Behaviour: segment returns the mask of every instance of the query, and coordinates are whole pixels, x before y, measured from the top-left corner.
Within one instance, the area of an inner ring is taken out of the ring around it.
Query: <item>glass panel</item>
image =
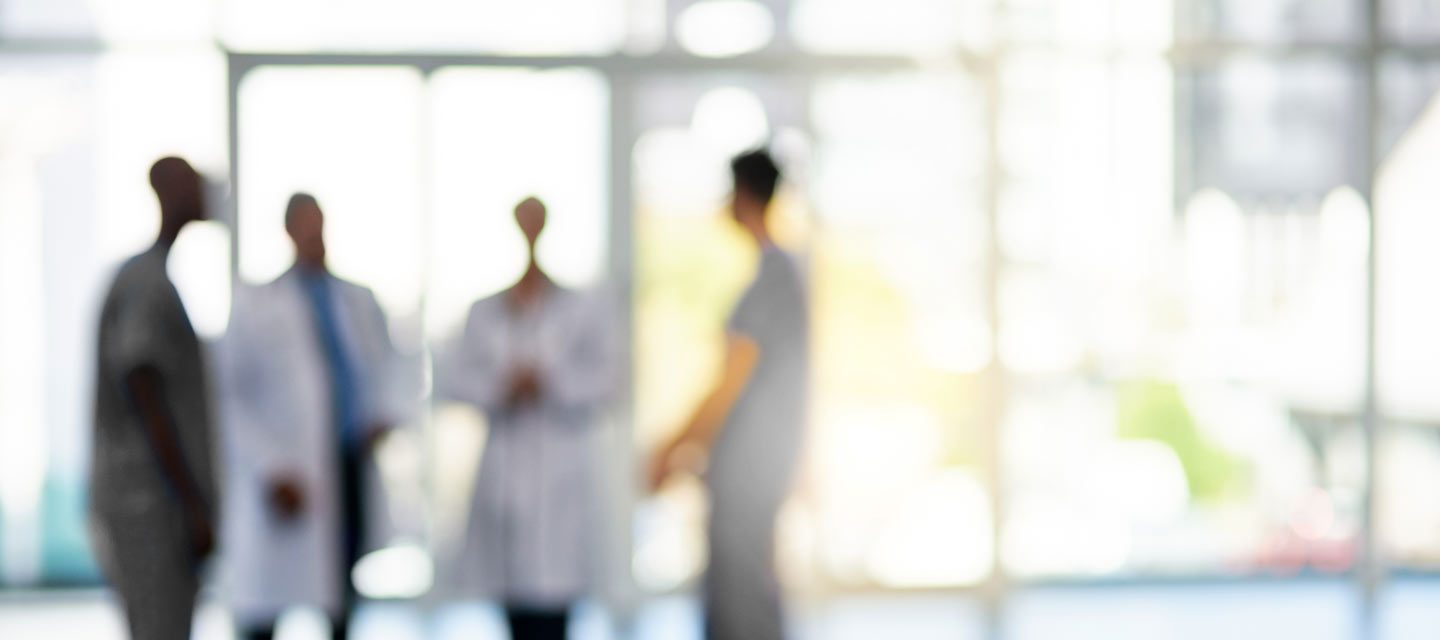
[[[0,4],[0,34],[13,38],[25,37],[38,38],[76,38],[93,37],[98,33],[94,13],[87,0],[9,0]]]
[[[1181,21],[1183,39],[1211,39],[1256,42],[1330,41],[1348,41],[1362,39],[1366,32],[1364,0],[1180,0],[1185,8]]]
[[[0,329],[0,458],[0,583],[91,583],[98,578],[89,556],[85,519],[84,481],[89,461],[94,324],[103,291],[119,261],[149,245],[158,227],[158,211],[146,177],[151,163],[161,155],[180,154],[211,175],[224,174],[224,62],[211,52],[169,52],[163,55],[112,53],[100,56],[0,57],[0,131],[6,132],[0,155]],[[214,222],[185,232],[170,259],[183,299],[205,338],[223,331],[228,308],[228,232]]]
[[[1440,527],[1440,483],[1440,420],[1407,419],[1403,421],[1391,420],[1384,422],[1379,451],[1376,503],[1381,550],[1389,566],[1404,571],[1433,572],[1440,569],[1440,544],[1436,540]]]
[[[1379,171],[1376,187],[1378,264],[1377,370],[1381,410],[1389,417],[1379,453],[1377,497],[1380,533],[1385,555],[1401,568],[1440,569],[1440,546],[1435,533],[1440,530],[1440,492],[1433,480],[1440,468],[1440,405],[1434,392],[1440,346],[1434,327],[1440,320],[1440,305],[1433,294],[1433,271],[1440,267],[1432,241],[1438,231],[1433,203],[1440,194],[1432,175],[1440,142],[1440,111],[1434,98],[1436,65],[1388,62],[1384,84],[1389,104],[1385,129],[1396,138]]]
[[[1415,116],[1395,121],[1388,128],[1402,132],[1381,167],[1376,184],[1376,200],[1383,222],[1378,230],[1381,245],[1379,290],[1381,315],[1378,326],[1381,405],[1384,411],[1393,416],[1426,422],[1440,419],[1440,403],[1429,389],[1438,372],[1432,358],[1440,353],[1440,342],[1432,330],[1433,322],[1440,319],[1440,307],[1431,301],[1429,272],[1440,265],[1427,241],[1437,229],[1431,206],[1437,191],[1427,173],[1437,157],[1433,147],[1440,138],[1440,112],[1425,82],[1424,69],[1415,69],[1417,82],[1396,87],[1392,76],[1391,88],[1404,88],[1412,95],[1406,102]]]
[[[1004,6],[1004,28],[1014,40],[1028,44],[1055,44],[1084,47],[1117,47],[1159,50],[1172,44],[1174,25],[1174,0],[1009,0]]]
[[[941,53],[959,48],[985,48],[992,44],[994,0],[895,0],[879,3],[862,0],[794,0],[791,21],[792,36],[801,48],[824,53],[865,54],[908,54]]]
[[[1387,35],[1405,41],[1420,44],[1427,44],[1440,34],[1440,4],[1433,0],[1386,0],[1380,3],[1382,14],[1382,24]]]
[[[1364,170],[1359,164],[1364,146],[1364,128],[1357,125],[1367,118],[1357,76],[1342,62],[1322,58],[1279,63],[1257,58],[1232,58],[1217,68],[1195,70],[1184,87],[1182,109],[1188,110],[1190,181],[1192,188],[1215,187],[1248,204],[1283,206],[1282,202],[1301,200],[1312,210],[1329,191],[1339,185],[1357,183]]]
[[[1392,55],[1382,59],[1379,81],[1382,98],[1381,102],[1379,152],[1383,162],[1413,128],[1418,126],[1429,109],[1436,94],[1440,92],[1440,64]]]
[[[1297,161],[1296,156],[1340,158],[1358,136],[1346,98],[1353,82],[1338,65],[1229,69],[1196,84],[1193,128],[1175,142],[1173,73],[1160,58],[1139,58],[1108,62],[1034,56],[1016,58],[1002,70],[1001,162],[1009,177],[1001,193],[999,238],[1006,262],[999,284],[999,355],[1010,379],[1003,436],[1005,478],[1009,492],[1001,558],[1019,576],[1173,573],[1342,571],[1352,564],[1364,473],[1357,412],[1363,376],[1366,207],[1357,193],[1345,187],[1350,168],[1344,163]],[[1193,164],[1197,184],[1222,187],[1199,191],[1175,213],[1171,194],[1177,158]],[[1259,204],[1237,205],[1235,192]]]
[[[651,55],[663,49],[667,41],[669,16],[668,7],[668,0],[624,0],[627,14],[627,31],[623,50],[626,54],[636,56]]]
[[[414,0],[403,3],[380,2],[338,3],[328,0],[225,0],[222,10],[222,38],[229,47],[250,51],[454,51],[514,54],[601,54],[616,51],[625,42],[628,0],[530,0],[522,2],[459,0]]]
[[[0,3],[0,36],[18,38],[100,39],[110,42],[126,42],[135,41],[168,42],[182,41],[200,43],[213,40],[214,8],[216,0],[7,0]]]
[[[1058,267],[1124,271],[1143,265],[1157,249],[1145,241],[1168,230],[1174,181],[1173,83],[1171,70],[1160,58],[1138,57],[1111,64],[1085,58],[1030,54],[1012,57],[1001,67],[999,166],[1007,177],[999,195],[999,238],[1005,257],[1016,262],[1049,262]],[[1093,337],[1098,343],[1120,345],[1128,342],[1122,336]],[[1113,310],[1121,318],[1127,308]]]
[[[811,94],[817,144],[812,192],[817,218],[812,257],[812,290],[816,377],[811,446],[815,474],[809,484],[817,526],[814,542],[826,578],[833,583],[901,588],[975,584],[988,574],[991,558],[990,503],[976,466],[984,455],[978,411],[979,373],[990,361],[991,351],[980,268],[984,255],[985,222],[978,197],[983,178],[983,112],[975,84],[965,75],[909,75],[824,77]]]
[[[718,58],[731,57],[762,50],[772,42],[774,35],[774,17],[770,8],[754,0],[703,0],[689,4],[675,19],[675,38],[683,49],[696,56]]]
[[[421,77],[411,68],[270,68],[257,70],[245,78],[240,91],[240,131],[241,157],[239,195],[240,269],[242,278],[255,284],[273,279],[290,266],[293,250],[283,228],[284,207],[291,194],[300,190],[316,195],[327,214],[327,247],[332,268],[340,275],[373,288],[394,322],[418,319],[423,253],[420,169]]]
[[[539,251],[543,267],[563,285],[580,288],[596,285],[604,273],[608,241],[606,163],[608,156],[608,97],[605,82],[597,73],[581,70],[552,71],[447,69],[434,75],[431,96],[435,210],[430,236],[427,324],[433,334],[460,321],[471,303],[508,287],[524,268],[523,246],[512,216],[513,206],[526,196],[536,195],[548,204],[549,223]]]

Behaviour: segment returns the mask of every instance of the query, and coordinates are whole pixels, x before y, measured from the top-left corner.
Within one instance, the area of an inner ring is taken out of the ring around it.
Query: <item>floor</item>
[[[1074,586],[1028,589],[1013,596],[1006,606],[1004,630],[1006,640],[1180,640],[1300,638],[1311,640],[1432,640],[1440,635],[1440,580],[1412,580],[1392,583],[1382,594],[1374,636],[1363,635],[1358,598],[1347,583],[1331,581],[1172,586]],[[795,611],[795,640],[979,640],[985,637],[982,610],[975,601],[959,596],[917,595],[843,598]],[[118,616],[104,593],[92,592],[37,593],[0,596],[0,639],[17,640],[60,638],[122,640]],[[361,640],[503,640],[505,636],[496,611],[484,605],[449,605],[425,613],[413,605],[383,604],[367,607],[356,622]],[[615,634],[611,619],[598,607],[582,607],[573,626],[575,640],[699,640],[699,610],[690,598],[659,599],[642,608],[628,634]],[[324,632],[324,621],[300,611],[283,621],[281,640],[317,640]],[[197,621],[196,640],[230,640],[228,616],[216,606],[203,607]]]

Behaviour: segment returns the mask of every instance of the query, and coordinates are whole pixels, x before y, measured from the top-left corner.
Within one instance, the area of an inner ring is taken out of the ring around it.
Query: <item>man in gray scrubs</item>
[[[203,354],[186,312],[166,272],[169,250],[186,223],[206,219],[201,176],[183,159],[169,157],[156,162],[149,177],[160,203],[162,222],[155,245],[122,265],[105,299],[100,317],[91,488],[91,525],[96,557],[123,607],[132,638],[139,640],[182,640],[189,637],[201,565],[214,547],[216,496],[211,447],[211,415]]]
[[[650,466],[650,485],[656,491],[675,473],[695,470],[708,455],[707,483],[711,500],[709,535],[710,554],[705,583],[706,637],[710,640],[779,640],[785,636],[780,590],[774,569],[775,520],[788,493],[802,444],[807,406],[809,342],[808,310],[802,276],[794,259],[773,244],[767,225],[767,213],[781,174],[766,151],[753,151],[732,160],[734,189],[731,207],[734,219],[760,247],[760,263],[757,275],[740,300],[728,324],[725,362],[719,381],[678,435],[658,451]]]

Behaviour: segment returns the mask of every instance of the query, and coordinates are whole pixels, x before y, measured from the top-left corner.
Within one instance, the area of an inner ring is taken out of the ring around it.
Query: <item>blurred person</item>
[[[463,592],[503,604],[514,640],[566,639],[570,608],[592,587],[598,497],[593,430],[615,386],[613,347],[606,311],[591,297],[560,287],[539,266],[535,250],[547,220],[546,206],[538,199],[527,198],[514,209],[515,220],[527,243],[530,261],[521,279],[506,291],[473,304],[457,344],[445,351],[437,378],[437,392],[442,398],[474,405],[488,417],[489,430],[475,486],[467,533],[456,566],[456,584]]]
[[[759,149],[732,159],[733,192],[730,207],[733,219],[759,247],[760,261],[757,273],[727,322],[725,354],[718,381],[677,434],[655,453],[649,467],[649,489],[657,492],[677,472],[698,472],[703,465],[711,504],[708,532],[710,550],[704,585],[705,635],[710,640],[777,640],[785,636],[781,591],[774,569],[776,518],[789,492],[802,445],[807,401],[809,342],[808,308],[801,272],[794,258],[775,246],[768,229],[768,212],[782,174],[768,152]]]
[[[104,300],[99,323],[94,443],[90,485],[92,538],[98,562],[122,605],[131,637],[137,640],[179,640],[189,638],[202,565],[213,550],[217,495],[212,460],[212,419],[206,357],[179,296],[166,271],[170,249],[187,223],[207,219],[201,176],[183,159],[168,156],[154,163],[148,177],[160,203],[161,223],[157,241],[150,249],[128,260],[119,270]]]
[[[333,276],[327,265],[323,210],[313,196],[298,192],[288,201],[284,224],[295,250],[295,264],[275,280],[237,296],[225,351],[225,403],[230,499],[222,542],[228,596],[243,638],[259,640],[273,637],[276,621],[288,608],[300,606],[322,610],[331,618],[333,638],[346,638],[357,597],[350,575],[364,549],[370,504],[366,472],[376,446],[400,419],[394,388],[399,360],[390,338],[387,319],[371,290]]]

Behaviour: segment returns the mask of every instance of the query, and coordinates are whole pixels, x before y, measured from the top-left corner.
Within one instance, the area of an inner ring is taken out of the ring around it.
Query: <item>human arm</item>
[[[208,557],[215,546],[214,516],[194,475],[185,459],[169,403],[163,377],[155,366],[146,364],[133,368],[124,377],[125,388],[138,414],[154,456],[168,485],[174,492],[183,511],[192,536],[192,543],[197,557]]]
[[[761,355],[760,347],[755,340],[745,335],[731,332],[727,337],[725,354],[718,381],[705,396],[678,432],[656,451],[649,463],[648,486],[652,492],[657,491],[673,476],[682,472],[693,472],[708,455],[738,399],[750,380]]]

